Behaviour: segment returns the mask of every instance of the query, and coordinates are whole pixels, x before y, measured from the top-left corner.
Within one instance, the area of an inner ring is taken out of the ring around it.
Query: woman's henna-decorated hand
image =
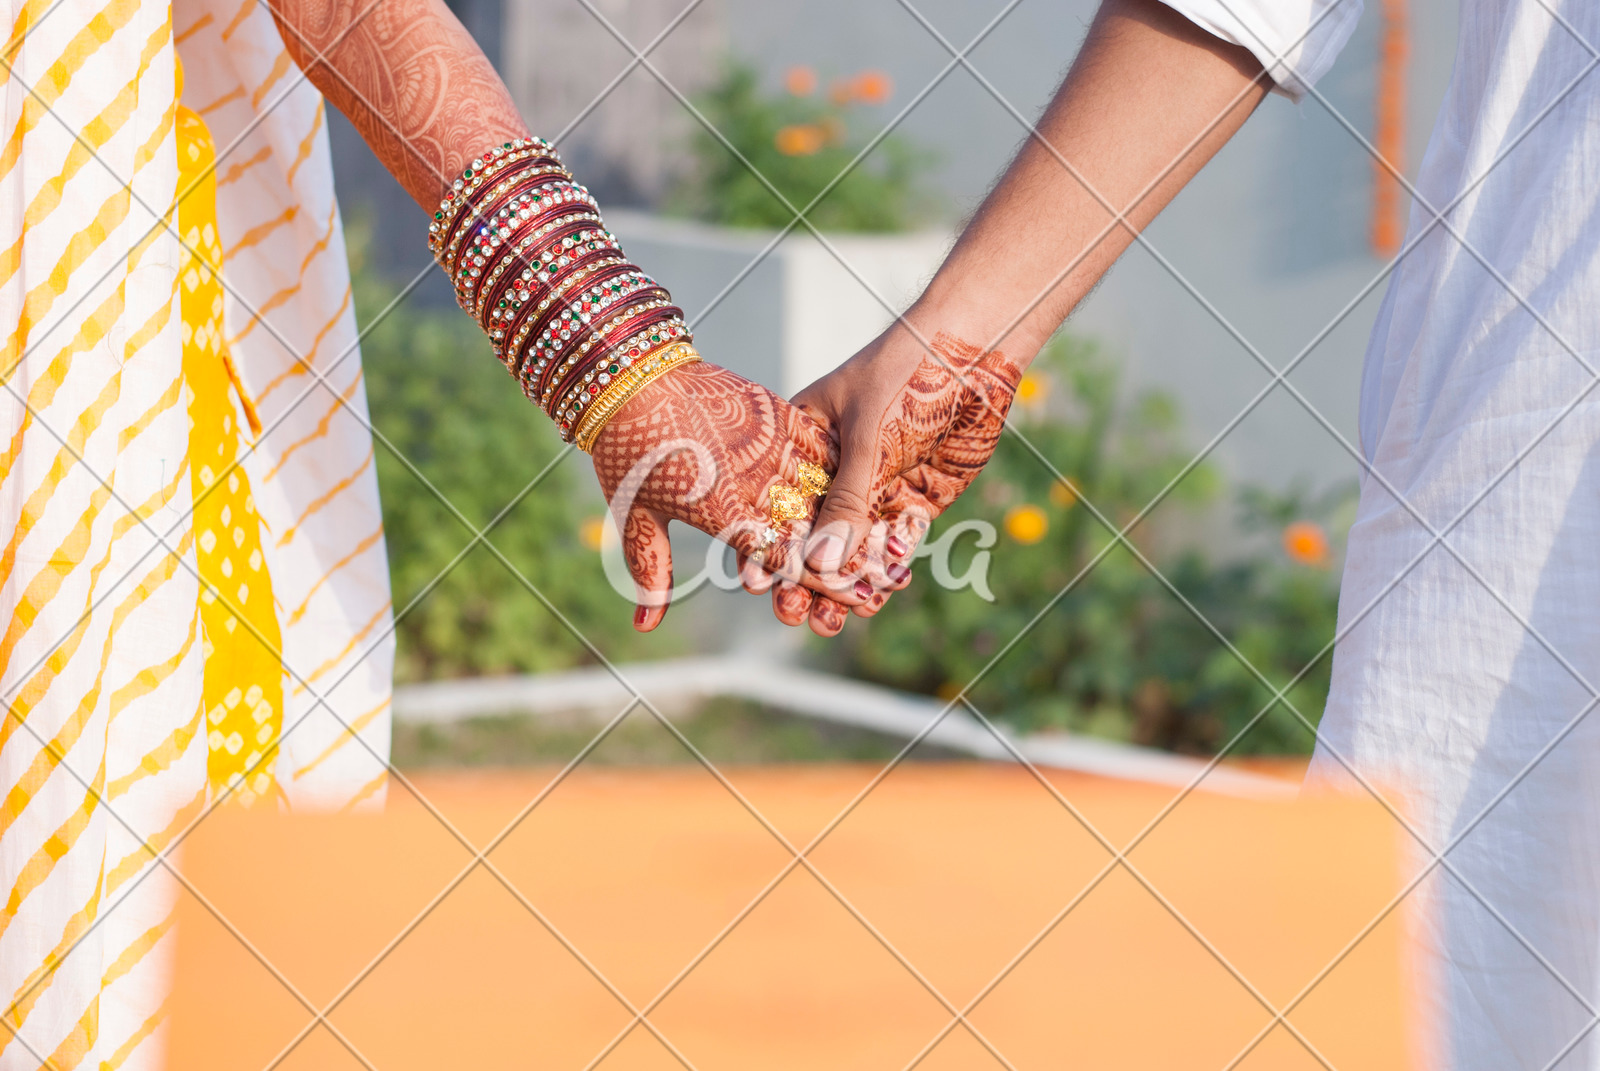
[[[671,588],[670,546],[665,532],[668,519],[682,519],[713,534],[731,534],[747,587],[761,591],[772,582],[764,567],[801,576],[799,546],[766,548],[760,566],[750,561],[756,534],[766,527],[767,489],[780,478],[794,484],[800,458],[832,465],[829,437],[780,398],[724,370],[700,364],[678,370],[652,384],[612,419],[592,451],[602,485],[612,502],[636,463],[650,454],[663,463],[642,475],[631,507],[618,511],[629,567],[641,590],[635,626],[648,632],[662,620]],[[442,192],[475,154],[494,144],[525,137],[528,132],[497,72],[443,0],[267,0],[289,55],[328,99],[350,119],[384,165],[427,212],[432,212]],[[797,520],[794,535],[802,539],[807,525]]]
[[[931,353],[897,325],[845,364],[795,396],[795,404],[833,429],[840,447],[840,468],[818,513],[805,560],[820,585],[807,576],[806,587],[784,580],[774,587],[774,612],[789,625],[809,619],[813,632],[833,636],[844,626],[846,607],[867,617],[881,608],[889,593],[910,583],[908,561],[931,522],[965,491],[993,454],[1023,370],[1003,355],[940,332],[931,340]],[[872,589],[846,590],[836,578],[864,575]],[[835,592],[837,600],[815,600],[810,586]]]
[[[766,571],[799,578],[806,524],[795,521],[787,539],[763,548],[759,536],[768,527],[769,489],[778,482],[798,484],[798,463],[809,460],[832,471],[837,456],[827,430],[806,414],[759,385],[707,362],[682,366],[652,382],[608,421],[591,451],[596,472],[622,536],[623,553],[637,588],[636,629],[652,631],[664,617],[672,590],[671,550],[667,530],[670,520],[681,520],[728,543],[738,552],[745,586],[763,590]]]

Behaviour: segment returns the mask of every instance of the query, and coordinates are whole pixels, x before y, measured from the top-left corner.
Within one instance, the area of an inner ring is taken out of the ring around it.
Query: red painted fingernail
[[[887,548],[893,555],[902,557],[908,554],[910,549],[905,543],[896,536],[890,535],[886,542]]]
[[[648,608],[644,606],[638,606],[635,611],[633,620],[636,628],[642,628],[648,620]]]
[[[903,564],[897,563],[889,563],[885,571],[890,580],[896,583],[901,583],[910,576],[911,570]]]
[[[854,588],[855,594],[860,598],[864,600],[869,598],[873,595],[874,590],[871,584],[864,580],[860,580],[855,583]]]

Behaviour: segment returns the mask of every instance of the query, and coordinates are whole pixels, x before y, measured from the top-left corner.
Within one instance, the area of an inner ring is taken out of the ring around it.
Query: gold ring
[[[831,483],[831,478],[821,466],[808,461],[800,461],[799,466],[800,492],[807,497],[825,495]]]
[[[773,487],[770,493],[771,504],[770,511],[770,519],[775,526],[785,524],[793,520],[807,516],[809,512],[806,502],[807,497],[801,489],[787,484],[778,484]]]
[[[769,525],[760,535],[757,556],[780,539],[789,522],[810,516],[810,510],[807,500],[825,494],[831,481],[827,473],[820,466],[804,460],[799,465],[799,486],[779,482],[769,490]]]

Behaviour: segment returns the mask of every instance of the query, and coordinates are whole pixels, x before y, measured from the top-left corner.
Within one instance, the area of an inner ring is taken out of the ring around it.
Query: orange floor
[[[1170,907],[1116,866],[1007,974],[1008,966],[1112,860],[1074,815],[1024,770],[967,764],[905,766],[888,777],[810,855],[817,873],[784,868],[794,857],[709,775],[697,768],[582,770],[552,792],[488,858],[499,874],[477,867],[385,957],[382,951],[471,862],[472,854],[397,786],[384,818],[291,818],[229,813],[208,819],[185,847],[179,865],[196,888],[308,1001],[323,1008],[375,959],[377,964],[327,1019],[376,1069],[697,1069],[701,1071],[893,1071],[1003,1068],[986,1044],[1017,1068],[1224,1069],[1273,1021],[1263,1001],[1281,1008],[1336,957],[1395,894],[1399,844],[1395,822],[1374,805],[1340,801],[1250,802],[1198,793],[1186,798],[1128,858]],[[262,1071],[313,1022],[313,1016],[192,896],[182,908],[169,1066],[187,1071]],[[1287,1018],[1332,1067],[1406,1069],[1399,912],[1374,929]],[[735,768],[729,779],[792,845],[803,846],[869,781],[875,767]],[[549,781],[552,771],[419,777],[420,788],[475,846],[487,844]],[[1119,848],[1174,798],[1174,789],[1054,774],[1058,793]],[[361,1067],[327,1028],[314,1027],[277,1066],[294,1071]],[[1321,1066],[1281,1024],[1236,1066],[1253,1071]],[[1003,975],[960,1026],[932,990],[962,1008]],[[732,920],[769,885],[771,893],[712,948]],[[655,1006],[638,1029],[623,1002]],[[710,947],[702,962],[661,997],[685,966]],[[1257,998],[1218,961],[1224,958],[1256,988]],[[1209,950],[1173,916],[1176,910],[1212,945]],[[875,926],[876,936],[849,914],[840,897]],[[588,968],[556,939],[553,928],[588,960]]]

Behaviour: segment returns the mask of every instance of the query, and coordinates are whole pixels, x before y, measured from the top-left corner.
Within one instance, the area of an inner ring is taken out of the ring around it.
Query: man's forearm
[[[981,348],[997,348],[1026,364],[1141,230],[1240,127],[1271,86],[1251,53],[1207,34],[1156,0],[1105,0],[1079,56],[1037,128],[1048,147],[1031,136],[981,208],[908,318],[927,339],[941,331]],[[921,345],[902,330],[899,348],[920,355]]]
[[[384,165],[425,210],[432,212],[447,184],[461,173],[474,152],[528,134],[505,86],[479,47],[441,0],[270,0],[289,53],[332,104],[350,119]]]

